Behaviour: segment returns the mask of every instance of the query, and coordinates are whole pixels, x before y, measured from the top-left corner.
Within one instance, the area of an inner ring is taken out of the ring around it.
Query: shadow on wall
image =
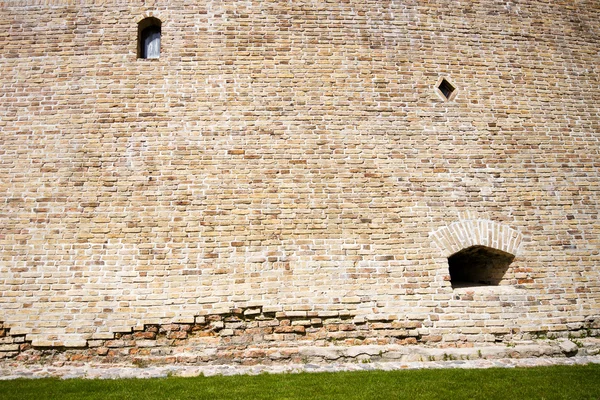
[[[448,259],[451,282],[452,288],[488,285],[498,285],[504,276],[515,256],[506,252],[484,246],[471,246],[452,255]]]

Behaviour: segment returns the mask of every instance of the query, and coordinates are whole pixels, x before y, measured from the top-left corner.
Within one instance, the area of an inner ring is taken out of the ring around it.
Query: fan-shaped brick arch
[[[430,233],[430,237],[432,241],[442,252],[444,257],[448,257],[464,249],[474,246],[484,246],[502,251],[516,256],[520,248],[523,238],[522,234],[508,226],[489,220],[478,219],[476,220],[463,220],[455,222]]]

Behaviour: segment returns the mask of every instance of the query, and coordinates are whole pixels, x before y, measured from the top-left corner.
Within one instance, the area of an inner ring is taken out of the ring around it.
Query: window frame
[[[147,60],[154,60],[159,59],[161,55],[162,29],[162,22],[157,18],[153,17],[149,17],[142,20],[138,23],[137,57],[138,59]],[[158,48],[155,55],[149,56],[148,51],[149,46],[147,42],[152,35],[156,36],[151,43],[157,41],[158,43]]]

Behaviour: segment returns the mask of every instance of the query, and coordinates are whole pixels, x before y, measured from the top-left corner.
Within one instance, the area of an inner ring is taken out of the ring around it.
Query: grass
[[[561,366],[530,368],[471,370],[450,369],[446,370],[377,371],[359,372],[286,374],[249,376],[226,376],[187,378],[100,380],[69,380],[47,379],[0,381],[0,399],[78,399],[237,399],[395,399],[600,399],[600,365]]]

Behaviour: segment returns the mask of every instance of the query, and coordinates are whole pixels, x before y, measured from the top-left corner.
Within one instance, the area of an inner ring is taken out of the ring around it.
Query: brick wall
[[[595,1],[255,1],[0,1],[0,323],[0,353],[10,357],[33,346],[100,348],[99,355],[114,347],[139,348],[135,341],[165,337],[164,347],[196,338],[205,346],[287,343],[439,343],[448,345],[516,339],[547,332],[559,334],[595,327],[600,314],[600,184],[599,173],[600,107],[600,8]],[[487,246],[516,256],[498,287],[452,288],[446,257],[469,246]],[[163,23],[160,59],[137,60],[138,23],[149,16]],[[456,95],[448,102],[435,87],[443,77],[457,87]]]

